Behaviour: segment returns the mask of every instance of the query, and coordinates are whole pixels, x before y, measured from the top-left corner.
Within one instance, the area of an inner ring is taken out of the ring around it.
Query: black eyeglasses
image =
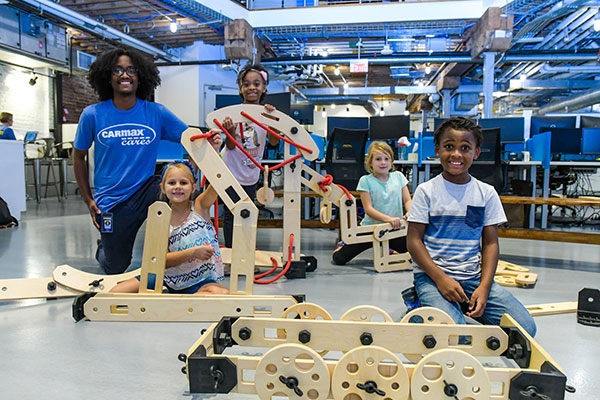
[[[138,72],[138,71],[135,67],[131,67],[123,68],[119,66],[116,66],[112,68],[112,73],[117,76],[120,76],[124,74],[122,73],[127,73],[127,75],[132,76],[136,76]]]

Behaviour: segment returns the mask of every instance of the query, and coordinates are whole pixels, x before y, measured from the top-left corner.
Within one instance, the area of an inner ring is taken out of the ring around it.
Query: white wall
[[[161,85],[156,92],[156,101],[166,106],[185,122],[190,125],[205,126],[205,116],[215,109],[216,94],[238,94],[236,80],[237,74],[227,66],[217,65],[176,66],[160,67]],[[198,42],[193,46],[184,49],[182,53],[182,60],[200,60],[225,59],[224,47],[209,45]],[[276,81],[270,83],[266,90],[271,93],[279,93],[287,90],[281,82]]]
[[[0,65],[0,112],[4,111],[12,113],[14,121],[13,129],[17,138],[22,140],[27,131],[37,131],[40,133],[39,137],[48,137],[50,128],[54,127],[53,118],[54,111],[53,104],[53,84],[52,79],[44,76],[38,75],[36,85],[32,86],[28,83],[32,76],[29,72],[23,69]]]

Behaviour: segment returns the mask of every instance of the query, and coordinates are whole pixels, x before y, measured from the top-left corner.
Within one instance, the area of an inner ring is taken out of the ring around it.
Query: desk
[[[7,203],[11,214],[19,221],[22,212],[26,211],[25,173],[24,162],[24,145],[22,141],[10,140],[0,140],[0,169],[2,176],[0,180],[0,195]]]

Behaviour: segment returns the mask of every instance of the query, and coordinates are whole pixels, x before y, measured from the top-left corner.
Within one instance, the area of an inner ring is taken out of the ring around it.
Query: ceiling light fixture
[[[598,13],[594,19],[593,26],[594,31],[598,32],[599,30],[600,32],[600,16]]]
[[[411,113],[407,110],[405,110],[404,113],[405,116],[409,116],[410,114]]]
[[[344,82],[343,87],[344,89],[348,89],[349,88],[349,84],[348,82]]]
[[[33,86],[36,85],[38,77],[39,76],[34,75],[29,81],[29,85]]]
[[[427,64],[425,68],[425,74],[427,74],[427,75],[431,73],[431,68],[429,64]]]
[[[176,33],[178,29],[178,26],[175,20],[171,20],[170,25],[169,23],[169,28],[172,33]]]
[[[338,66],[337,64],[334,70],[334,75],[340,75],[341,71],[340,70],[339,64]]]
[[[324,106],[321,111],[321,116],[324,118],[328,117],[327,116],[326,109]]]
[[[336,105],[335,104],[331,104],[331,108],[333,111],[336,107]]]
[[[379,116],[381,117],[385,116],[385,112],[383,107],[381,107],[379,112]]]

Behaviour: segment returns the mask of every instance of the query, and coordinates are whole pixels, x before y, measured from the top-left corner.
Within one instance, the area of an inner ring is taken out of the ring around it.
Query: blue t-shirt
[[[187,125],[178,118],[163,105],[138,99],[136,105],[129,110],[123,111],[116,108],[111,99],[85,108],[80,118],[74,143],[74,147],[79,150],[88,150],[95,141],[94,160],[94,170],[95,202],[102,212],[108,211],[131,196],[147,180],[154,174],[159,142],[162,139],[179,142],[183,131],[187,129]]]
[[[4,139],[7,140],[16,140],[13,129],[5,125],[1,125],[0,128],[0,140]]]
[[[388,180],[385,182],[378,180],[373,174],[365,175],[361,177],[357,186],[357,191],[364,191],[370,194],[373,207],[378,211],[388,216],[402,218],[404,214],[403,209],[402,189],[406,186],[408,182],[405,176],[400,171],[393,171],[389,173]],[[365,214],[365,216],[361,222],[361,225],[371,225],[383,223]]]

